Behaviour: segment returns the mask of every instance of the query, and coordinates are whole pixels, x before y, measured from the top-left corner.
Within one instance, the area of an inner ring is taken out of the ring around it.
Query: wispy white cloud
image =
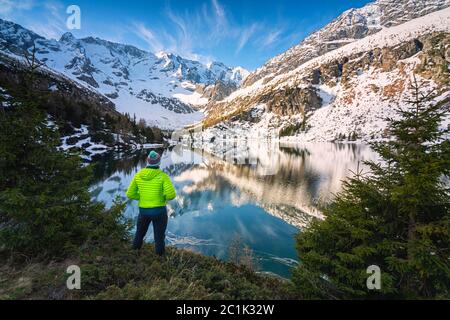
[[[188,15],[178,15],[169,9],[167,11],[167,15],[174,26],[174,34],[171,38],[171,49],[176,51],[178,53],[182,53],[186,54],[191,53],[194,45],[196,45],[197,40],[198,32],[195,28],[196,23],[188,22],[193,18]]]
[[[203,6],[198,12],[187,12],[181,13],[173,11],[171,8],[167,8],[165,13],[171,25],[158,28],[156,27],[151,29],[145,26],[144,22],[134,22],[132,28],[133,32],[148,44],[150,50],[154,52],[165,51],[177,54],[186,58],[206,63],[210,63],[215,59],[212,56],[198,53],[198,51],[211,45],[223,39],[225,35],[223,32],[224,26],[228,24],[225,10],[217,0],[212,0],[209,6]]]
[[[283,30],[275,30],[270,32],[264,37],[264,38],[262,42],[263,46],[267,47],[275,43],[280,40],[280,37],[283,32]]]
[[[254,23],[248,27],[244,28],[241,33],[235,53],[237,54],[238,53],[244,48],[251,38],[255,33],[258,29],[258,24],[256,23]]]
[[[154,51],[168,51],[194,60],[209,61],[213,60],[213,57],[198,53],[208,51],[213,47],[223,45],[232,46],[237,54],[247,45],[256,39],[257,33],[263,29],[263,24],[256,22],[250,22],[247,24],[241,24],[234,21],[232,16],[228,13],[223,5],[217,0],[211,0],[202,6],[196,11],[186,12],[181,12],[175,11],[168,7],[165,12],[167,17],[171,24],[163,27],[151,29],[147,28],[143,22],[134,23],[134,32],[149,45],[150,49]],[[276,35],[272,35],[273,39],[265,41],[276,41]]]
[[[65,6],[61,3],[57,1],[46,1],[42,6],[43,15],[41,19],[35,20],[29,24],[30,28],[37,33],[47,38],[59,39],[62,34],[69,30],[66,29],[65,10]]]
[[[286,28],[279,27],[275,28],[272,22],[268,23],[263,21],[249,20],[242,20],[242,17],[235,17],[219,0],[209,0],[195,10],[180,11],[167,6],[164,12],[167,18],[164,24],[153,24],[150,30],[143,21],[133,23],[132,31],[145,41],[153,52],[160,51],[165,51],[177,54],[186,58],[203,62],[209,62],[215,60],[213,56],[203,53],[212,52],[216,49],[221,50],[228,50],[238,56],[244,48],[253,46],[257,51],[287,41],[285,34]]]
[[[226,26],[228,23],[225,10],[222,5],[217,1],[219,0],[212,0],[211,2],[214,9],[216,21],[217,21],[218,25],[222,26]]]
[[[33,0],[23,0],[19,1],[15,0],[0,0],[0,14],[4,15],[7,14],[20,10],[29,10],[33,8],[35,4]]]
[[[16,0],[0,0],[0,17],[16,22],[20,21],[23,26],[46,38],[53,38],[57,39],[66,31],[65,26],[65,6],[60,2],[56,0],[45,1],[25,0],[18,1]],[[30,15],[33,15],[34,19],[30,19]]]
[[[164,47],[155,35],[153,31],[141,23],[135,23],[134,26],[135,33],[149,45],[150,49],[154,52],[163,51]]]

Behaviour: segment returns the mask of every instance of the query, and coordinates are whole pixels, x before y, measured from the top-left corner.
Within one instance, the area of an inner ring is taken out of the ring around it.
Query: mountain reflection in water
[[[167,239],[169,244],[199,252],[226,260],[229,244],[238,235],[243,243],[252,249],[257,259],[260,271],[269,272],[288,277],[292,266],[296,265],[298,258],[295,251],[295,235],[313,219],[323,217],[317,207],[318,203],[328,203],[335,193],[339,192],[345,178],[358,168],[358,162],[376,159],[375,155],[367,146],[350,144],[312,143],[299,145],[289,144],[277,144],[248,150],[248,154],[238,154],[246,159],[237,161],[231,157],[219,157],[200,149],[194,149],[179,145],[170,150],[163,150],[161,169],[170,175],[178,194],[177,199],[168,205],[171,218],[169,222]],[[108,205],[118,196],[128,203],[124,215],[135,220],[138,214],[137,203],[126,199],[125,192],[134,174],[145,166],[147,151],[130,154],[109,154],[98,160],[94,168],[95,181],[91,188],[93,197],[98,201],[102,201]],[[147,239],[151,242],[153,236],[150,229]]]

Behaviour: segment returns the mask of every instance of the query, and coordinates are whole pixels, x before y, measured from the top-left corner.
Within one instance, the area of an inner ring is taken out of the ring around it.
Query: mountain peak
[[[159,59],[163,59],[163,58],[167,57],[167,53],[164,51],[159,51],[153,54]]]
[[[60,39],[60,42],[71,42],[75,40],[76,40],[76,39],[72,33],[71,32],[67,32],[63,34]]]

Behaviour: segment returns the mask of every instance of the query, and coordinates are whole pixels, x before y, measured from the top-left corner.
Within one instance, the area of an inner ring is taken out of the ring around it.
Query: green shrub
[[[91,141],[95,143],[102,143],[107,145],[111,145],[115,143],[115,140],[113,134],[108,132],[99,131],[91,134]]]
[[[301,129],[302,125],[300,124],[291,124],[287,126],[280,130],[279,135],[282,137],[288,136],[292,136],[294,135]]]

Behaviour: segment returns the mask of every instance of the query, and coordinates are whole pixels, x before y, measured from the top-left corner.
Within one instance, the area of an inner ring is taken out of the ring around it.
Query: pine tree
[[[303,108],[302,114],[303,118],[300,126],[300,130],[303,132],[306,132],[307,130],[307,126],[308,118],[309,118],[307,113]]]
[[[126,226],[117,223],[121,218],[121,203],[106,211],[102,204],[92,202],[88,188],[90,179],[90,169],[82,166],[79,157],[69,156],[58,150],[59,135],[55,127],[49,124],[45,110],[45,96],[37,90],[34,80],[34,73],[37,69],[33,65],[27,69],[25,85],[20,88],[9,88],[12,96],[9,107],[0,108],[0,242],[3,248],[12,252],[18,252],[33,256],[63,256],[71,253],[88,241],[96,241],[107,236],[126,237]]]
[[[448,180],[450,164],[450,144],[446,137],[448,130],[440,131],[439,126],[443,118],[449,111],[449,99],[434,103],[436,96],[431,92],[424,94],[423,86],[414,79],[408,108],[399,110],[400,120],[389,119],[389,128],[395,139],[387,143],[377,143],[372,146],[383,158],[383,163],[367,162],[371,174],[364,174],[358,170],[354,176],[345,183],[343,190],[326,210],[326,220],[315,222],[298,236],[297,247],[301,263],[294,273],[293,279],[296,289],[306,297],[331,299],[348,298],[449,298],[450,260],[450,225]],[[377,265],[381,270],[381,290],[367,290],[367,267]]]

